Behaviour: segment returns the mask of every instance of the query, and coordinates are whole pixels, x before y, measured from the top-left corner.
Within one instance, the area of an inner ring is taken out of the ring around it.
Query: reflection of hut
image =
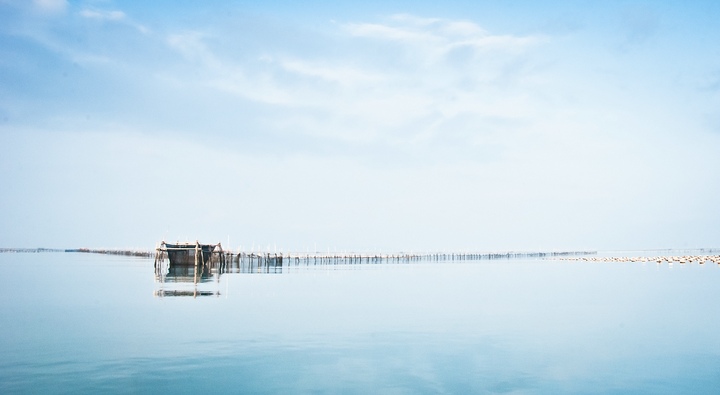
[[[213,271],[210,265],[176,265],[169,264],[163,272],[155,274],[162,275],[162,281],[168,283],[204,283],[213,281]]]
[[[154,296],[159,297],[184,297],[189,296],[194,298],[200,296],[220,296],[220,293],[217,291],[201,291],[196,289],[194,290],[158,290],[154,291]]]

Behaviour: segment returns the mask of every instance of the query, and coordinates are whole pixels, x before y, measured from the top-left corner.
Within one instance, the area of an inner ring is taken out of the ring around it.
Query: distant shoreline
[[[145,257],[153,257],[156,253],[153,251],[131,250],[120,250],[98,249],[79,248],[73,249],[36,248],[0,248],[0,253],[34,253],[57,252],[72,252],[89,253],[102,254],[121,255]]]
[[[221,252],[225,255],[272,255],[296,258],[301,257],[306,258],[319,257],[390,257],[394,258],[408,256],[420,258],[440,257],[451,260],[455,258],[469,259],[471,257],[475,259],[490,259],[532,257],[572,256],[583,255],[596,255],[598,251],[549,251],[545,252],[529,251],[474,252],[428,252],[422,253],[406,252],[384,253],[340,252],[296,252],[280,253],[263,251],[251,252],[241,251],[237,252],[227,251]],[[142,250],[102,249],[79,248],[67,249],[39,248],[0,248],[0,253],[33,253],[54,252],[87,253],[146,257],[154,257],[157,253],[156,251]]]
[[[279,253],[258,251],[254,252],[225,251],[220,253],[231,259],[235,257],[281,257],[287,259],[343,259],[394,260],[426,260],[430,261],[441,260],[478,260],[522,258],[538,258],[568,260],[607,261],[621,261],[619,257],[578,258],[576,257],[603,254],[627,254],[642,252],[649,253],[642,256],[635,256],[627,259],[632,261],[651,260],[656,260],[669,253],[692,253],[697,256],[704,255],[710,255],[720,253],[720,248],[690,248],[670,249],[618,250],[597,251],[593,250],[581,251],[567,251],[527,252],[515,251],[491,252],[431,252],[419,253],[405,252],[389,253],[321,252],[299,252]],[[157,256],[157,251],[147,250],[77,248],[69,249],[45,248],[0,248],[0,253],[84,253],[152,258]],[[718,257],[713,257],[711,261],[716,261]],[[672,261],[674,257],[668,257]]]
[[[548,259],[580,256],[597,255],[597,251],[564,251],[542,252],[515,252],[511,251],[474,253],[466,252],[431,252],[419,253],[407,252],[389,253],[323,252],[306,253],[296,252],[282,253],[263,251],[254,252],[225,251],[220,248],[212,253],[218,257],[220,263],[245,261],[271,262],[275,265],[285,262],[299,264],[303,262],[309,264],[352,263],[409,262],[467,261],[490,260],[505,260],[523,258]],[[0,248],[0,253],[34,253],[53,252],[86,253],[144,258],[155,258],[155,264],[167,258],[167,252],[159,248],[154,251],[77,248],[71,249],[26,248]]]
[[[63,249],[43,248],[0,248],[0,253],[29,253],[52,252],[64,252],[67,251]]]

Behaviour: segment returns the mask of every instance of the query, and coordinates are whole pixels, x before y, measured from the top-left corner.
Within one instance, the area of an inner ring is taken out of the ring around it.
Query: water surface
[[[200,391],[247,393],[548,393],[716,393],[720,385],[720,305],[720,268],[716,265],[658,265],[654,263],[594,263],[531,259],[285,267],[265,273],[209,273],[197,283],[179,278],[159,281],[151,259],[75,253],[0,254],[0,267],[7,278],[0,292],[0,393],[194,393]]]

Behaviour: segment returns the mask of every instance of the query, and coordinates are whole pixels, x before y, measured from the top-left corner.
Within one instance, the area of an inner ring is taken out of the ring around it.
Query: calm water
[[[229,273],[208,276],[196,287],[178,275],[157,283],[152,260],[76,253],[0,254],[0,268],[5,277],[0,294],[0,393],[184,393],[211,392],[252,393],[356,393],[360,394],[481,393],[720,393],[720,266],[712,264],[674,265],[564,262],[544,260],[520,260],[315,267],[303,267],[272,274]],[[197,292],[213,296],[173,296]]]

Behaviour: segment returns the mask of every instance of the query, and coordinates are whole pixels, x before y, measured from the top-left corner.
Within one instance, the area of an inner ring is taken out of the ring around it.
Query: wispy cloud
[[[367,23],[360,23],[358,24],[352,23],[344,26],[352,35],[359,37],[364,37],[410,43],[419,43],[440,42],[441,38],[431,33],[418,30],[389,26],[381,24]]]
[[[218,65],[219,63],[214,54],[210,52],[203,40],[207,35],[201,32],[195,31],[188,31],[186,32],[171,34],[167,37],[167,42],[171,48],[176,50],[189,60],[200,62],[212,67]]]
[[[492,35],[473,22],[399,15],[389,17],[390,25],[371,23],[354,23],[342,25],[338,34],[348,52],[361,45],[359,38],[371,38],[370,51],[360,57],[315,57],[291,56],[281,53],[259,53],[253,65],[245,58],[239,59],[216,43],[223,38],[195,30],[168,35],[167,44],[186,60],[203,69],[184,84],[218,90],[245,99],[302,110],[285,116],[284,120],[268,120],[275,128],[340,140],[376,142],[400,146],[410,143],[430,144],[452,128],[457,131],[458,117],[485,125],[482,119],[515,119],[525,117],[534,104],[532,96],[516,94],[514,90],[502,90],[492,86],[502,80],[504,89],[508,86],[509,75],[515,75],[518,81],[531,81],[516,76],[527,72],[512,61],[525,48],[542,42],[544,38],[530,36]],[[413,52],[414,58],[388,62],[388,49],[382,46],[384,42],[391,42]],[[468,48],[473,54],[462,62],[468,67],[457,68],[453,57],[459,48]],[[472,145],[481,142],[468,126],[462,128],[468,132],[454,134]],[[292,118],[295,128],[285,124]],[[478,126],[474,131],[480,133],[486,129]],[[493,53],[484,53],[493,48]]]
[[[33,0],[32,2],[35,9],[41,12],[50,13],[59,13],[65,11],[68,5],[66,0]]]
[[[298,74],[344,85],[354,86],[366,83],[375,83],[380,82],[386,79],[383,75],[358,68],[342,65],[327,64],[322,62],[314,62],[297,59],[281,60],[282,67],[287,71]]]
[[[185,59],[202,68],[203,72],[197,79],[189,81],[185,80],[179,83],[188,83],[197,87],[205,87],[263,103],[274,104],[289,104],[293,102],[289,91],[280,87],[273,77],[263,72],[251,74],[240,64],[230,59],[225,59],[219,54],[210,49],[205,40],[213,38],[209,34],[197,31],[189,31],[170,35],[167,39],[169,46],[180,53]]]
[[[544,42],[547,38],[539,36],[492,35],[478,25],[469,21],[460,21],[436,18],[422,18],[405,14],[389,17],[389,23],[382,24],[374,23],[348,23],[343,26],[352,36],[404,43],[410,45],[420,46],[428,50],[442,54],[446,54],[456,48],[461,47],[469,47],[479,50],[491,50],[514,51]]]
[[[62,6],[57,2],[48,2],[38,6],[53,13],[53,21],[64,20],[67,25],[62,28],[52,28],[53,23],[26,23],[13,26],[13,35],[27,39],[71,62],[81,65],[95,65],[102,64],[109,65],[120,61],[121,57],[109,42],[104,45],[94,45],[105,40],[121,40],[127,42],[138,38],[137,31],[145,35],[151,31],[129,19],[124,11],[116,10],[83,9],[71,15],[70,14],[58,15],[67,8],[67,4]],[[117,23],[134,29],[123,31],[120,37],[117,32],[110,32],[99,30],[95,30],[91,40],[68,40],[68,34],[75,35],[84,34],[74,30],[81,26],[85,28],[96,28],[100,27],[95,22]],[[32,17],[26,21],[36,20]]]
[[[91,9],[85,9],[80,12],[81,17],[92,19],[116,21],[122,20],[127,16],[124,12],[117,10],[112,10],[108,11]]]
[[[121,23],[134,28],[141,33],[146,34],[151,33],[151,30],[144,25],[136,22],[129,18],[125,12],[120,10],[105,10],[90,8],[86,8],[78,12],[80,16],[86,19],[104,22],[110,22]]]

